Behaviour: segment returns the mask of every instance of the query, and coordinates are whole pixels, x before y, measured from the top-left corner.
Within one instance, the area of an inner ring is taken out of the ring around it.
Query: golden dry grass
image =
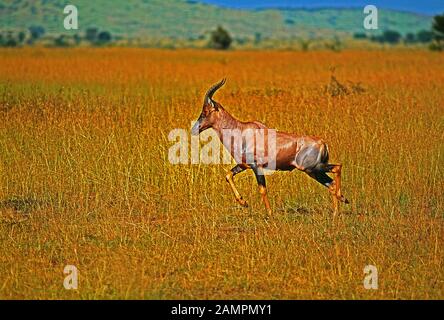
[[[270,298],[433,299],[444,298],[444,199],[443,195],[444,139],[444,58],[443,54],[418,51],[272,52],[251,52],[169,51],[134,49],[34,49],[0,50],[0,298],[50,299],[59,298],[149,298]],[[277,173],[267,179],[274,216],[267,221],[253,175],[245,173],[236,177],[238,188],[251,205],[249,209],[238,208],[224,178],[228,165],[172,165],[168,163],[168,133],[175,128],[189,128],[191,121],[197,118],[205,89],[225,75],[230,80],[215,98],[241,120],[257,119],[279,130],[323,136],[329,142],[332,160],[343,163],[343,190],[351,202],[336,222],[332,222],[330,197],[324,189],[301,172]],[[336,78],[343,82],[361,82],[366,92],[331,98],[323,88],[329,81],[331,67],[336,67]],[[63,288],[63,267],[68,264],[76,265],[80,271],[79,289],[71,292]],[[377,266],[379,273],[379,290],[365,290],[363,269],[368,263]]]

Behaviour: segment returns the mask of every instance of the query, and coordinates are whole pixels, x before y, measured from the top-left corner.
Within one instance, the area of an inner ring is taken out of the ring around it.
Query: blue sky
[[[444,0],[423,0],[419,1],[405,0],[368,0],[364,1],[360,0],[318,0],[320,1],[312,0],[200,0],[203,2],[226,6],[236,8],[253,8],[276,7],[289,7],[298,8],[302,7],[306,8],[327,7],[364,7],[365,5],[372,4],[376,5],[377,7],[394,9],[427,14],[431,15],[444,12]]]

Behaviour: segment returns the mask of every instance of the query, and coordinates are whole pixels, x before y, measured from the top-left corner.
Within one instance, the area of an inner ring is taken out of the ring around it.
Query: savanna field
[[[163,50],[110,48],[48,49],[0,49],[0,298],[9,299],[444,299],[444,54],[422,50],[395,49],[389,50],[328,52]],[[228,82],[214,97],[239,120],[258,120],[278,130],[324,137],[329,145],[332,162],[343,162],[343,192],[352,203],[342,206],[342,214],[333,221],[330,194],[321,186],[301,172],[276,173],[266,178],[273,216],[267,219],[254,176],[250,171],[235,177],[238,189],[251,206],[245,210],[237,204],[224,177],[232,165],[173,165],[168,162],[168,150],[175,142],[168,139],[170,131],[177,128],[189,129],[199,115],[206,90],[226,75]],[[78,290],[64,290],[65,265],[75,265],[79,271]],[[379,278],[377,290],[366,290],[363,285],[365,265],[377,266]],[[328,89],[332,73],[348,92],[336,95]]]

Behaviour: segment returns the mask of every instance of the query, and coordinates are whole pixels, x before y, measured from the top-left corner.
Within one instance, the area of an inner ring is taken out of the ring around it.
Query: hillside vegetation
[[[89,26],[107,30],[117,35],[128,37],[172,38],[193,39],[202,37],[217,25],[223,25],[234,35],[239,38],[251,38],[260,34],[261,38],[286,39],[296,37],[330,37],[336,34],[350,34],[363,31],[362,23],[364,15],[361,9],[320,9],[312,10],[290,9],[250,10],[236,10],[200,3],[196,1],[172,0],[135,0],[130,2],[123,0],[110,1],[106,0],[71,0],[69,4],[75,4],[79,11],[79,32],[84,32]],[[77,31],[68,31],[63,28],[63,8],[68,2],[64,0],[39,0],[33,1],[16,0],[12,1],[0,1],[0,30],[24,30],[33,25],[43,26],[48,34],[71,34]],[[423,15],[381,9],[379,13],[380,31],[388,29],[396,30],[404,34],[430,28],[431,18]]]

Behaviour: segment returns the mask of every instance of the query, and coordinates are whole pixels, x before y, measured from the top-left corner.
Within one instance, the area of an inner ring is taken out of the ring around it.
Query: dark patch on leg
[[[263,201],[265,205],[267,211],[270,216],[272,212],[270,205],[267,195],[266,184],[264,172],[262,167],[257,166],[257,164],[250,165],[253,170],[259,186],[259,191],[261,195]]]
[[[326,187],[330,187],[332,185],[333,181],[334,180],[330,177],[324,172],[310,172],[312,173],[308,173],[308,175]]]
[[[233,175],[234,176],[241,172],[245,170],[244,168],[239,165],[236,165],[235,167],[231,169],[231,171]]]
[[[264,173],[262,169],[263,168],[259,168],[255,163],[255,165],[251,165],[251,167],[254,172],[255,176],[257,180],[258,185],[261,186],[266,187],[266,182]]]

